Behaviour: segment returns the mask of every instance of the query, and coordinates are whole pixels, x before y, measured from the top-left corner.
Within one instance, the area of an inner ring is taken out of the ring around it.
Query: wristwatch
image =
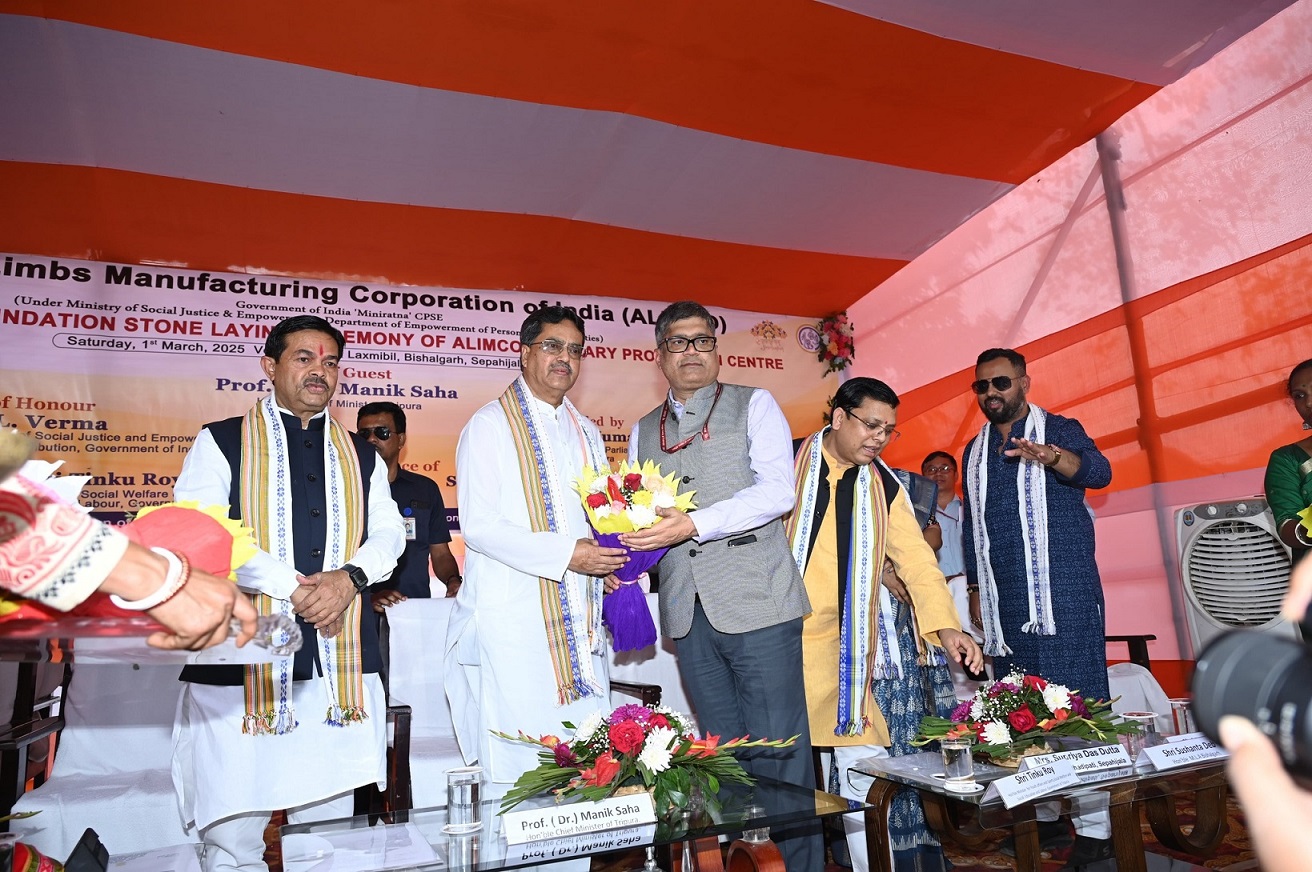
[[[359,593],[369,586],[369,580],[367,575],[364,570],[352,564],[348,563],[342,565],[340,569],[347,572],[353,585]]]

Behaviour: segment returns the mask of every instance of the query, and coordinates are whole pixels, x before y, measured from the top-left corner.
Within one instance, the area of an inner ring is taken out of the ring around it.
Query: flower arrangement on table
[[[821,320],[817,326],[820,336],[820,345],[817,352],[818,359],[827,365],[826,373],[843,370],[851,364],[854,359],[854,347],[853,328],[845,310]]]
[[[798,737],[782,740],[735,738],[723,743],[714,734],[697,739],[687,716],[663,706],[650,707],[634,704],[619,706],[608,715],[593,712],[576,728],[568,722],[562,725],[576,732],[567,741],[551,734],[536,738],[521,732],[517,735],[495,732],[498,737],[539,747],[539,766],[523,774],[502,800],[502,813],[529,798],[551,792],[558,802],[575,797],[593,802],[622,792],[651,791],[656,809],[685,808],[695,787],[709,800],[719,792],[721,782],[754,783],[732,754],[741,749],[762,747],[779,748],[792,746]]]
[[[645,529],[660,520],[657,510],[673,508],[688,511],[696,507],[692,500],[695,490],[679,494],[676,473],[663,476],[658,465],[649,460],[644,463],[621,462],[618,472],[598,471],[588,466],[572,486],[582,497],[584,507],[599,544],[606,547],[624,547],[619,540],[620,534]],[[667,548],[648,551],[629,551],[629,561],[615,573],[624,586],[603,599],[603,622],[611,631],[613,648],[617,651],[640,649],[655,643],[657,637],[653,621],[636,581],[660,560]]]
[[[1039,676],[1013,672],[1001,679],[986,683],[977,690],[973,698],[958,705],[949,718],[925,717],[913,745],[921,746],[943,738],[973,737],[977,743],[975,750],[997,760],[1014,757],[1055,737],[1068,737],[1100,742],[1114,742],[1119,734],[1136,731],[1136,724],[1119,721],[1111,709],[1111,702],[1083,697],[1064,686],[1051,683]]]

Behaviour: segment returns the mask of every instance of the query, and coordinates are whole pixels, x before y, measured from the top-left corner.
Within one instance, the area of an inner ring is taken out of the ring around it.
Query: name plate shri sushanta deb
[[[581,802],[508,812],[504,812],[502,827],[507,843],[512,845],[547,839],[557,839],[605,830],[634,827],[643,824],[654,823],[656,819],[652,797],[646,793],[636,793],[588,802]]]

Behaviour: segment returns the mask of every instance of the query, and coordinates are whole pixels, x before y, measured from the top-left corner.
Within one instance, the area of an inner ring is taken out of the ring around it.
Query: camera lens
[[[1254,722],[1276,745],[1287,770],[1308,777],[1312,777],[1312,684],[1312,652],[1299,642],[1251,631],[1236,631],[1220,636],[1209,644],[1198,657],[1192,682],[1193,710],[1199,726],[1212,740],[1219,741],[1218,724],[1222,716],[1228,714],[1240,715]]]

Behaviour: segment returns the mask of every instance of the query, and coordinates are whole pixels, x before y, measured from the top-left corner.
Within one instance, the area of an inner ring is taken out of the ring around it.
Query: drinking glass
[[[1132,761],[1136,761],[1143,749],[1148,746],[1158,744],[1161,738],[1156,728],[1156,713],[1150,712],[1125,712],[1120,715],[1124,721],[1133,722],[1137,728],[1134,732],[1120,735],[1120,740]]]
[[[969,737],[941,738],[940,744],[943,760],[945,779],[945,787],[949,790],[960,792],[968,792],[975,789],[975,783],[971,750],[974,741]]]
[[[443,828],[444,832],[456,834],[475,832],[481,829],[481,784],[483,768],[478,765],[447,770],[447,800],[448,822]]]
[[[770,840],[770,831],[768,827],[744,828],[742,835],[743,840],[750,843],[763,843]],[[766,817],[766,809],[760,805],[750,805],[745,810],[745,820],[749,821]]]
[[[1197,732],[1197,728],[1194,722],[1191,707],[1191,699],[1187,697],[1170,699],[1172,718],[1175,734],[1180,735]]]

